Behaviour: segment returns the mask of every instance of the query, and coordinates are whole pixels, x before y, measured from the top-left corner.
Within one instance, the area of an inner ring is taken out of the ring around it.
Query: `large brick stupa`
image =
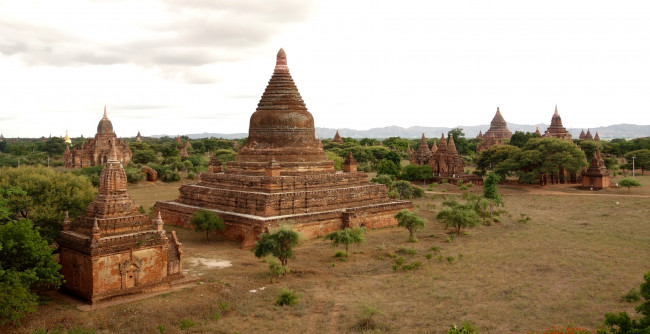
[[[351,165],[343,172],[336,172],[332,161],[328,160],[322,146],[316,138],[313,117],[308,111],[289,72],[285,51],[280,49],[273,74],[255,112],[250,119],[249,135],[245,146],[240,149],[235,160],[227,163],[227,169],[223,173],[220,165],[211,166],[210,172],[200,174],[200,183],[181,186],[177,200],[155,203],[166,223],[191,228],[190,219],[194,212],[202,208],[215,212],[226,221],[227,229],[222,233],[225,237],[242,242],[242,247],[252,246],[260,234],[282,224],[289,224],[308,238],[312,238],[347,227],[361,226],[372,228],[397,225],[393,215],[402,209],[412,207],[411,202],[390,200],[385,185],[370,184],[365,173],[359,172]]]

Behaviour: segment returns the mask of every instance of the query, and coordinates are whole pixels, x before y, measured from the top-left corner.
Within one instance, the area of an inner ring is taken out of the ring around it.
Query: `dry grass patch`
[[[427,227],[418,233],[419,243],[407,243],[408,231],[395,228],[366,231],[366,243],[354,247],[347,261],[334,260],[330,242],[320,239],[303,241],[296,249],[296,259],[288,262],[292,273],[270,284],[267,265],[248,251],[239,249],[237,243],[223,240],[204,241],[202,233],[166,226],[176,230],[184,246],[184,268],[199,273],[202,282],[194,287],[147,299],[88,312],[79,312],[66,299],[55,298],[27,320],[18,332],[29,333],[36,328],[50,328],[57,323],[65,322],[94,328],[103,333],[131,332],[158,333],[157,326],[164,325],[167,333],[180,333],[180,320],[187,318],[195,322],[195,326],[183,332],[240,333],[344,333],[348,332],[443,333],[454,323],[459,324],[469,320],[483,333],[520,333],[568,324],[595,328],[601,324],[605,312],[624,311],[633,314],[634,304],[627,303],[620,297],[642,281],[642,273],[649,269],[647,261],[650,256],[649,198],[650,190],[644,187],[633,190],[630,195],[619,189],[602,192],[582,192],[567,186],[550,187],[543,190],[538,187],[503,187],[506,214],[500,223],[468,229],[469,235],[457,237],[447,243],[448,232],[434,219],[444,197],[457,196],[457,187],[445,186],[449,193],[428,195],[413,202],[428,221]],[[292,307],[275,306],[275,299],[283,288],[292,290],[300,296],[298,304]],[[191,259],[196,257],[230,261],[233,265],[227,268],[195,267]],[[421,261],[423,266],[414,270],[393,271],[392,266],[400,255],[408,262]],[[365,322],[363,305],[376,309],[370,320]],[[519,222],[521,212],[532,218],[526,223]],[[404,247],[406,255],[397,254],[399,247]],[[649,177],[637,177],[646,185]],[[360,327],[364,322],[377,328]]]

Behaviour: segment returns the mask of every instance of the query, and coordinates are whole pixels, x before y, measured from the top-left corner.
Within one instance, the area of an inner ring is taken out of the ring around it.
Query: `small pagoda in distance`
[[[582,189],[597,190],[607,189],[610,185],[610,172],[606,168],[602,157],[599,149],[597,149],[591,161],[590,165],[587,169],[582,172]]]
[[[568,130],[562,125],[562,120],[558,112],[557,106],[556,104],[554,113],[552,117],[551,124],[542,136],[543,137],[552,137],[559,138],[565,140],[571,141],[572,137]]]

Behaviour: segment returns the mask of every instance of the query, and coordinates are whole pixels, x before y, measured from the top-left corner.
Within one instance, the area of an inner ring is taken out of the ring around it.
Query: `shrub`
[[[374,317],[375,315],[384,314],[378,308],[364,304],[361,304],[362,313],[360,318],[357,322],[352,328],[359,331],[375,331],[382,332],[382,329],[388,329],[382,325],[377,322]]]
[[[415,233],[421,228],[425,228],[425,222],[418,214],[405,209],[399,212],[394,216],[398,223],[398,227],[402,227],[406,228],[409,232],[409,242],[417,242],[417,238],[415,237]]]
[[[396,252],[397,253],[403,255],[410,255],[412,256],[417,254],[417,251],[414,249],[406,247],[399,247]]]
[[[635,288],[632,288],[625,294],[621,297],[622,300],[628,302],[628,303],[637,302],[641,300],[641,295],[639,290]]]
[[[188,318],[185,318],[181,320],[180,327],[181,330],[185,330],[195,326],[195,324],[192,320]]]
[[[394,177],[390,175],[386,175],[385,174],[381,175],[378,175],[370,180],[371,183],[375,183],[382,184],[386,185],[389,190],[390,188],[391,190],[394,179]]]
[[[128,183],[135,184],[139,182],[143,179],[143,172],[138,168],[131,168],[127,167],[126,169],[125,167],[125,171],[127,178]]]
[[[460,328],[459,328],[454,324],[447,333],[448,334],[478,334],[478,332],[472,325],[467,322]]]
[[[420,188],[412,185],[410,182],[401,180],[393,182],[393,189],[397,191],[399,195],[400,199],[408,199],[416,197],[421,197],[424,195],[424,191]]]
[[[269,265],[269,270],[272,276],[273,277],[277,277],[286,275],[289,271],[287,267],[282,265],[281,264],[280,262],[274,259],[270,259],[266,261]]]
[[[281,306],[286,306],[284,305],[292,306],[296,305],[298,303],[299,299],[297,295],[291,290],[282,288],[276,300],[276,305]]]

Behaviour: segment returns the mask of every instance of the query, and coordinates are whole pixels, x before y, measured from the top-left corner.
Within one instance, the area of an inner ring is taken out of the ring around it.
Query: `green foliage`
[[[345,252],[347,255],[349,245],[354,244],[359,244],[365,241],[364,234],[366,230],[362,227],[356,227],[352,229],[348,228],[327,234],[324,238],[326,240],[331,240],[333,247],[337,247],[339,245],[343,245],[345,248]]]
[[[213,231],[222,231],[226,229],[225,221],[214,212],[203,209],[198,209],[192,216],[190,223],[195,226],[196,231],[206,231],[206,241],[209,240],[209,233]]]
[[[412,248],[404,247],[400,246],[396,251],[397,254],[414,256],[415,254],[416,256],[417,252],[416,250]]]
[[[479,217],[471,203],[461,204],[454,200],[453,200],[443,202],[443,206],[447,207],[438,213],[436,217],[437,220],[445,224],[446,228],[452,227],[456,229],[456,234],[459,235],[462,227],[474,227],[479,221]]]
[[[377,173],[380,174],[396,176],[399,175],[400,171],[400,167],[392,161],[387,159],[382,159],[379,163],[377,167]]]
[[[388,189],[391,189],[394,181],[394,176],[390,175],[382,174],[383,175],[378,175],[370,180],[371,183],[385,184]]]
[[[334,163],[334,168],[339,171],[343,170],[344,164],[344,158],[341,157],[335,153],[331,151],[325,151],[326,155],[328,159],[333,161]]]
[[[283,226],[271,234],[265,233],[260,236],[260,240],[257,241],[251,251],[255,254],[256,257],[261,258],[270,254],[278,258],[283,266],[287,266],[288,260],[296,257],[293,251],[293,247],[297,246],[300,239],[300,234],[287,226]]]
[[[103,169],[103,165],[96,165],[98,166],[84,167],[79,170],[73,171],[74,174],[78,175],[82,175],[86,177],[91,182],[94,187],[99,187],[100,184],[99,177]]]
[[[630,188],[633,187],[640,187],[641,185],[636,179],[632,178],[624,178],[620,180],[619,179],[618,184],[621,186],[628,188],[628,192],[630,192]]]
[[[361,306],[361,314],[360,318],[357,322],[353,327],[353,329],[366,332],[366,331],[381,332],[384,327],[375,320],[375,316],[383,314],[378,308],[363,303],[359,306]]]
[[[394,216],[398,223],[398,227],[402,227],[406,228],[409,232],[409,241],[413,242],[417,242],[417,238],[415,237],[415,233],[420,229],[425,227],[425,222],[417,213],[404,209],[399,212]]]
[[[299,298],[297,294],[296,294],[291,290],[282,288],[279,295],[277,297],[276,302],[275,304],[279,306],[293,306],[298,304],[299,300]]]
[[[71,220],[84,213],[86,208],[95,197],[96,191],[85,177],[66,172],[62,173],[46,167],[35,167],[23,166],[19,168],[0,168],[0,196],[6,199],[13,217],[30,219],[38,228],[41,234],[49,243],[54,242],[62,228],[61,224],[68,210]],[[10,194],[3,190],[12,189],[17,190]]]
[[[182,159],[185,161],[189,161],[192,165],[191,167],[205,166],[208,164],[207,163],[203,158],[202,156],[198,155],[193,155]]]
[[[289,271],[287,267],[282,265],[281,263],[273,259],[268,259],[267,262],[269,266],[269,270],[272,276],[273,277],[277,277],[286,275]]]
[[[37,302],[37,296],[30,291],[30,287],[58,287],[61,283],[63,277],[59,274],[60,265],[55,262],[51,249],[29,220],[12,221],[0,226],[0,326],[9,323],[19,324],[21,319],[28,314],[36,310]]]
[[[635,288],[632,288],[625,294],[621,297],[622,300],[628,302],[628,303],[637,302],[641,300],[641,294],[639,290]]]
[[[392,148],[394,147],[401,151],[406,151],[407,147],[409,143],[407,139],[405,139],[398,137],[390,137],[384,140],[383,141],[383,145],[386,147]],[[395,163],[399,165],[399,161]],[[399,157],[397,153],[395,154]],[[393,162],[395,162],[394,159]]]
[[[427,180],[433,178],[433,172],[431,166],[426,165],[422,165],[410,164],[402,168],[402,172],[400,177],[405,180],[411,181],[416,180]]]
[[[56,155],[60,155],[64,153],[66,145],[64,139],[59,137],[51,137],[45,142],[42,150],[47,153],[51,156]]]
[[[181,330],[185,330],[195,326],[195,322],[188,318],[183,318],[185,319],[182,319],[179,326]]]
[[[399,193],[399,198],[402,199],[418,198],[424,196],[424,190],[414,185],[407,181],[400,180],[393,183],[391,188]]]
[[[521,131],[515,131],[515,132],[511,137],[509,142],[510,143],[508,144],[516,147],[523,148],[528,141],[529,140],[533,138],[539,138],[540,136],[536,133],[527,132],[525,133]]]
[[[467,321],[466,321],[461,328],[458,328],[454,323],[448,332],[446,333],[449,334],[478,334],[478,331],[475,326],[471,325],[471,323]]]
[[[556,138],[533,138],[528,141],[522,150],[513,152],[508,158],[499,163],[494,169],[496,173],[503,176],[509,173],[517,173],[519,176],[519,181],[523,183],[535,183],[541,181],[541,178],[546,175],[560,177],[560,171],[565,170],[575,174],[587,165],[586,159],[584,153],[575,145],[572,142]]]
[[[453,135],[453,137],[457,151],[462,155],[466,155],[470,153],[469,149],[469,145],[462,128],[454,128],[448,132],[447,136]]]
[[[236,160],[235,159],[237,153],[234,150],[230,149],[219,149],[215,151],[214,152],[214,156],[215,156],[224,164],[230,161]]]
[[[144,176],[140,168],[126,167],[124,169],[127,177],[127,181],[132,184],[136,184],[142,180]]]
[[[630,164],[630,163],[634,162],[634,167],[642,170],[643,175],[644,171],[650,169],[650,149],[641,149],[637,150],[631,151],[625,154],[626,161]]]
[[[145,149],[147,150],[139,150],[133,153],[133,155],[132,162],[141,164],[145,164],[154,163],[158,162],[158,155],[154,150],[150,149]]]
[[[650,271],[644,273],[644,281],[640,286],[640,294],[645,301],[634,309],[643,316],[641,319],[635,320],[631,319],[629,315],[625,312],[613,313],[606,313],[604,323],[609,329],[610,333],[621,334],[650,334]]]

